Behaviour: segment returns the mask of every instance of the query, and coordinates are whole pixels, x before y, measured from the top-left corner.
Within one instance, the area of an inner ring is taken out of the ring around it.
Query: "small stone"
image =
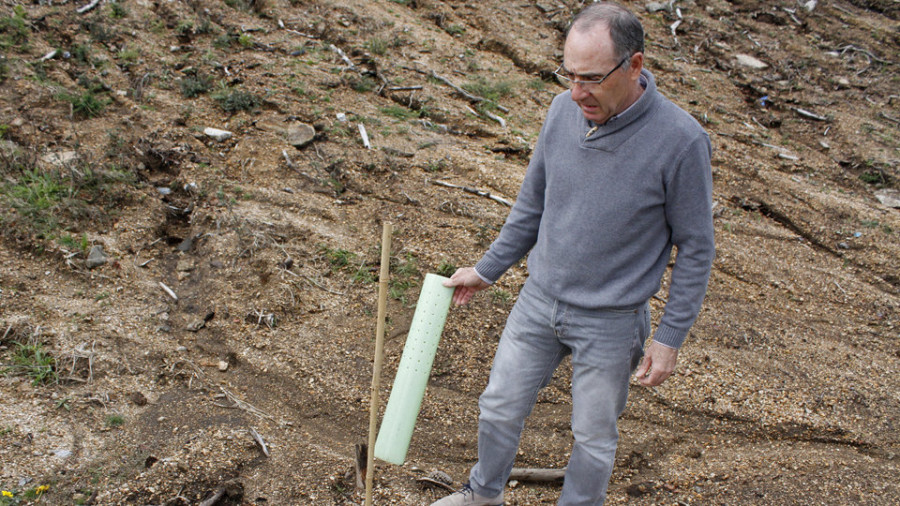
[[[311,125],[303,123],[296,123],[286,129],[285,134],[288,142],[295,147],[300,148],[310,143],[315,138],[315,129]]]
[[[204,129],[203,133],[208,136],[219,142],[229,139],[233,135],[231,131],[222,130],[210,127]]]
[[[90,270],[103,265],[107,262],[107,258],[103,251],[102,247],[100,245],[96,245],[91,248],[88,257],[86,261],[86,265]]]
[[[838,89],[846,89],[850,88],[851,84],[851,82],[845,77],[841,76],[836,79],[836,84]]]
[[[187,348],[184,346],[179,346],[176,348],[176,352],[183,352],[187,351]]]
[[[176,270],[180,272],[188,272],[193,270],[194,266],[193,262],[189,259],[182,259],[177,262],[176,266]]]
[[[43,156],[41,160],[46,163],[59,167],[65,167],[77,160],[78,156],[77,151],[61,151],[63,152],[51,153]]]
[[[189,332],[197,332],[205,326],[206,322],[204,319],[198,319],[191,322],[186,328]]]
[[[229,366],[228,362],[221,359],[218,363],[218,369],[223,372],[227,371],[227,370]]]
[[[875,192],[876,198],[884,205],[894,208],[900,208],[900,191],[893,189],[883,189]]]
[[[140,392],[133,392],[129,397],[134,404],[138,406],[143,406],[147,404],[147,400],[145,396]]]
[[[737,64],[746,67],[756,70],[761,70],[767,68],[769,65],[756,58],[752,56],[744,54],[736,54],[734,58]]]
[[[192,249],[193,243],[193,237],[186,237],[176,248],[177,250],[183,252],[188,252]]]

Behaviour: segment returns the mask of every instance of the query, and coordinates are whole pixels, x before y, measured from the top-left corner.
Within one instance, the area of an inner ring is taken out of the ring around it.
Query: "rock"
[[[892,189],[883,189],[875,192],[876,198],[883,204],[890,207],[895,208],[900,208],[900,191]]]
[[[310,143],[314,138],[316,133],[314,127],[308,124],[302,123],[297,123],[288,127],[285,132],[288,143],[298,148],[300,148]]]
[[[107,257],[104,253],[100,245],[96,245],[91,248],[90,252],[86,261],[86,265],[89,269],[93,269],[100,266],[104,265],[107,261]]]
[[[205,326],[206,320],[202,319],[198,319],[193,321],[185,328],[191,332],[197,332]]]
[[[221,359],[218,363],[218,369],[223,372],[227,371],[227,370],[229,366],[228,362]]]
[[[846,89],[850,88],[851,84],[851,82],[845,77],[842,76],[837,78],[835,82],[837,86],[838,89]]]
[[[744,54],[737,54],[733,57],[737,64],[746,67],[756,70],[766,69],[769,65],[752,56]]]
[[[192,260],[188,259],[182,259],[177,262],[176,266],[176,270],[180,272],[188,272],[194,270],[194,265]]]
[[[648,13],[654,13],[659,11],[664,10],[671,12],[673,9],[673,4],[674,2],[670,0],[666,2],[648,2],[645,6]]]
[[[129,397],[132,403],[138,406],[143,406],[147,404],[147,400],[145,396],[140,392],[133,392]]]
[[[41,157],[41,160],[46,163],[58,167],[66,167],[78,159],[78,153],[75,151],[64,151],[60,152],[47,154]]]
[[[58,449],[60,450],[55,450],[53,451],[53,455],[58,458],[65,459],[73,455],[72,451],[64,449]]]
[[[188,252],[192,249],[193,243],[193,237],[186,237],[176,248],[177,250],[183,252]]]
[[[203,132],[206,136],[210,137],[217,141],[223,141],[229,139],[233,135],[231,131],[222,130],[210,127],[206,127]]]

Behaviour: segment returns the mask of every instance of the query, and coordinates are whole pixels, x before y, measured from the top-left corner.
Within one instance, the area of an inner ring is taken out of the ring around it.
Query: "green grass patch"
[[[404,121],[420,117],[420,113],[402,106],[396,105],[385,107],[379,109],[380,112],[386,115],[402,121]]]
[[[26,21],[27,15],[25,8],[21,5],[16,5],[13,10],[13,14],[6,17],[0,17],[0,49],[7,49],[17,47],[22,50],[27,49],[26,45],[30,34],[30,30]]]
[[[259,107],[261,100],[256,96],[248,92],[233,89],[225,87],[212,95],[213,98],[224,111],[230,113],[235,113],[241,111],[254,111]]]
[[[457,267],[453,264],[444,260],[438,266],[436,270],[437,274],[445,277],[449,277],[453,275],[456,271]]]
[[[72,166],[65,170],[59,169],[44,171],[34,168],[35,164],[24,155],[12,155],[0,157],[0,175],[4,176],[0,187],[0,234],[9,234],[18,238],[29,237],[52,240],[78,230],[83,223],[101,224],[113,214],[109,212],[114,206],[122,204],[135,180],[134,175],[115,166],[99,167],[86,163]],[[64,243],[75,244],[75,239],[67,240],[63,239]]]
[[[89,90],[80,94],[62,93],[57,96],[59,100],[70,103],[75,117],[85,119],[99,116],[105,107],[110,103],[109,99],[99,97],[95,92]]]
[[[124,417],[119,414],[111,414],[106,417],[105,422],[105,426],[111,428],[116,428],[124,425],[125,421]]]
[[[56,366],[56,359],[44,347],[41,343],[27,344],[16,342],[16,348],[12,354],[11,363],[3,369],[2,374],[10,376],[26,376],[32,379],[32,385],[37,386],[57,383],[59,379]]]
[[[193,98],[208,92],[212,87],[212,81],[210,77],[201,74],[194,76],[189,76],[180,80],[179,83],[182,95],[186,98]]]

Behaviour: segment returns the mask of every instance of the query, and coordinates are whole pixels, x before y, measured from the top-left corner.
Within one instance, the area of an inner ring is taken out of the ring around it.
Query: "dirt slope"
[[[0,489],[10,493],[0,504],[195,504],[222,490],[221,504],[362,504],[351,475],[354,444],[366,441],[381,227],[393,223],[392,276],[382,400],[386,401],[425,272],[445,272],[476,262],[502,224],[509,208],[494,200],[432,183],[436,179],[514,200],[546,108],[561,88],[549,79],[561,57],[562,29],[582,2],[267,0],[104,2],[80,14],[81,3],[0,1],[0,372]],[[646,62],[663,92],[705,124],[714,144],[717,255],[707,301],[680,358],[677,375],[655,390],[635,387],[620,425],[621,439],[609,504],[897,504],[897,485],[900,417],[900,213],[877,199],[900,181],[899,4],[893,0],[811,2],[735,0],[681,0],[653,13],[648,2],[625,2],[640,14],[648,34]],[[405,466],[377,465],[376,504],[427,504],[444,493],[417,485],[418,475],[441,469],[460,483],[476,457],[477,403],[503,323],[526,272],[524,262],[467,307],[452,310]],[[570,444],[567,364],[540,397],[521,445],[519,467],[565,467]],[[519,483],[509,490],[508,505],[554,504],[559,486]],[[298,148],[288,139],[303,123],[314,127],[314,139]],[[107,262],[88,268],[89,251],[101,246]],[[652,301],[657,319],[667,294],[665,286]],[[210,127],[233,133],[223,141],[203,133]],[[253,439],[253,430],[266,442],[268,458]],[[372,149],[363,146],[359,126],[365,127]],[[469,99],[450,84],[488,101]]]

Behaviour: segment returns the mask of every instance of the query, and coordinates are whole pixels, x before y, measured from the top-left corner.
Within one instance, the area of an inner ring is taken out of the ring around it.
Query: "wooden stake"
[[[376,341],[371,394],[369,432],[367,453],[365,506],[371,506],[372,500],[374,469],[374,452],[379,401],[380,378],[383,354],[384,329],[388,287],[391,238],[394,227],[389,223],[384,223],[381,250],[381,262],[379,278],[378,309],[376,328]]]

